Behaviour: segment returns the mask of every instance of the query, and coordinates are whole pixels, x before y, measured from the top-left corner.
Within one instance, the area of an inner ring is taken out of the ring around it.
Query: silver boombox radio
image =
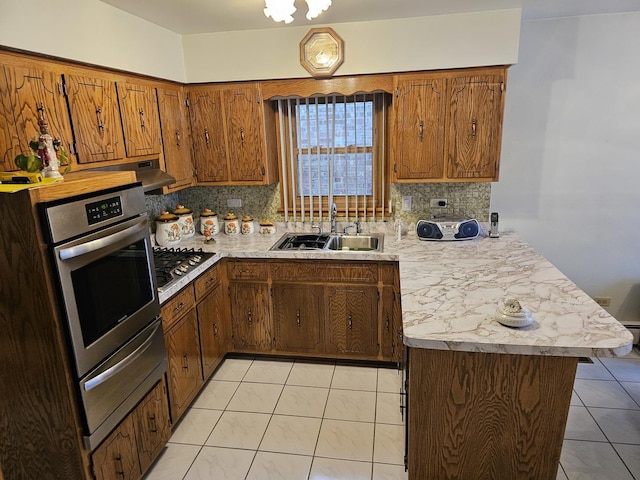
[[[480,227],[478,221],[474,219],[468,219],[460,220],[441,218],[436,218],[431,220],[419,220],[416,227],[417,236],[420,240],[437,241],[470,240],[478,237],[480,231]]]

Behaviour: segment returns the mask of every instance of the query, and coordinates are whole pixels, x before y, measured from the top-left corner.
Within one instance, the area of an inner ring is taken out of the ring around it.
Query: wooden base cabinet
[[[272,348],[269,291],[267,283],[249,283],[229,282],[229,294],[232,306],[231,313],[232,345],[234,349],[246,351],[268,351]]]
[[[409,348],[408,369],[408,471],[410,480],[484,479],[507,480],[555,480],[558,468],[578,358],[518,355]]]
[[[327,318],[327,329],[326,352],[330,353],[341,354],[345,353],[366,356],[376,356],[379,348],[378,339],[378,291],[376,286],[349,286],[330,287],[326,288]]]
[[[162,380],[156,386],[136,408],[105,440],[92,454],[93,469],[96,480],[139,480],[157,457],[170,437],[171,433],[165,384]]]
[[[324,351],[324,322],[323,287],[317,285],[274,283],[272,288],[274,336],[275,347],[277,351],[320,353]]]

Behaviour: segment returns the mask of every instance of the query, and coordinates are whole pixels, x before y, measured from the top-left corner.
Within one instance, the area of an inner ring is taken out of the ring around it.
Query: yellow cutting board
[[[36,183],[17,184],[5,183],[0,183],[0,193],[13,193],[22,190],[26,189],[39,187],[46,186],[50,184],[58,182],[63,180],[60,178],[43,178],[42,182]]]

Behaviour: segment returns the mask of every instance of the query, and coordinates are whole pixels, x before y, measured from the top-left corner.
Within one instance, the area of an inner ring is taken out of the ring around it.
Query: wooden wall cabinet
[[[493,181],[498,181],[506,73],[506,67],[486,67],[477,69],[419,74],[401,74],[394,77],[395,93],[393,103],[392,180],[399,183]]]
[[[83,74],[65,74],[64,79],[75,142],[75,147],[79,164],[91,164],[104,161],[121,160],[125,158],[124,143],[115,83],[112,79],[107,77],[89,76],[91,72],[87,72]]]
[[[116,86],[124,135],[126,154],[128,158],[152,155],[160,155],[161,149],[160,122],[155,87],[141,84],[122,81],[118,81]]]
[[[93,470],[96,480],[139,480],[157,457],[167,442],[171,434],[165,384],[162,379],[151,391],[112,433],[96,449],[91,456],[93,466]]]
[[[176,179],[176,183],[165,187],[169,193],[192,185],[194,181],[194,169],[191,157],[191,139],[189,119],[189,112],[183,86],[158,86],[157,91],[159,112],[161,125],[161,132],[166,171]]]
[[[190,107],[190,116],[193,139],[193,156],[197,174],[197,183],[236,185],[266,185],[278,181],[275,120],[275,110],[271,104],[262,102],[260,83],[248,83],[187,87]]]
[[[75,162],[73,152],[73,138],[65,102],[62,77],[60,72],[37,63],[8,58],[0,61],[0,171],[19,170],[14,161],[17,155],[30,153],[29,142],[40,135],[39,119],[47,119],[50,136],[60,140],[68,155],[70,162]]]
[[[173,423],[177,422],[199,390],[203,382],[202,378],[200,344],[193,287],[189,285],[163,305],[161,309],[167,354],[167,375],[169,394],[171,418]]]

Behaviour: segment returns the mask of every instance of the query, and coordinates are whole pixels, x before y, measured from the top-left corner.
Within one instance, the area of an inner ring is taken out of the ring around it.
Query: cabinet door
[[[188,93],[194,163],[196,168],[198,181],[213,182],[224,182],[229,181],[223,121],[223,110],[221,105],[219,92],[211,89],[190,89]]]
[[[326,289],[328,312],[327,334],[326,349],[327,353],[342,353],[359,354],[365,356],[376,356],[378,351],[377,332],[377,316],[378,312],[377,305],[377,286],[333,286]]]
[[[6,65],[0,65],[0,170],[17,170],[14,160],[17,155],[30,152],[29,142],[37,138],[40,132],[39,119],[46,119],[49,127],[49,134],[55,139],[59,139],[67,152],[70,161],[76,161],[71,153],[72,145],[72,134],[63,93],[63,87],[61,75],[55,72],[36,67],[22,67]]]
[[[188,112],[186,104],[186,98],[181,87],[167,87],[157,88],[158,99],[166,172],[176,178],[176,183],[167,187],[171,191],[191,185],[193,180],[193,164],[191,158],[191,140],[189,127]]]
[[[450,106],[449,119],[448,154],[448,177],[454,179],[474,179],[497,180],[501,142],[504,95],[504,75],[479,75],[468,77],[460,77],[449,80],[449,102]]]
[[[202,361],[203,379],[207,380],[221,361],[227,351],[228,345],[228,327],[225,320],[226,314],[224,306],[223,288],[218,284],[197,306],[197,312],[200,331],[200,338]]]
[[[69,109],[74,136],[78,162],[82,164],[111,160],[116,160],[124,158],[123,138],[116,92],[115,83],[111,80],[73,75],[64,75]]]
[[[167,376],[169,385],[170,408],[172,421],[175,424],[196,394],[202,383],[200,353],[196,313],[195,309],[192,309],[165,334],[165,339],[167,352],[168,368]]]
[[[92,455],[93,468],[96,480],[133,480],[141,478],[141,472],[138,460],[137,447],[134,428],[134,423],[131,417],[127,417],[118,427],[95,451]]]
[[[127,157],[132,157],[159,154],[161,145],[159,117],[155,88],[149,86],[117,81],[117,90],[124,133],[125,147]]]
[[[146,398],[137,408],[134,412],[134,419],[136,428],[137,448],[140,464],[140,468],[143,473],[147,470],[160,453],[171,436],[171,427],[168,406],[166,387],[163,380],[157,384],[155,388],[148,394]]]
[[[231,312],[232,342],[235,350],[266,351],[271,349],[271,329],[269,311],[269,292],[268,285],[264,283],[251,283],[229,282],[229,289]]]
[[[322,313],[323,290],[322,286],[299,284],[273,284],[273,315],[275,346],[277,351],[323,353],[323,323],[324,317]]]
[[[222,92],[222,97],[226,115],[226,132],[228,148],[228,158],[232,162],[230,172],[231,180],[235,182],[262,182],[266,173],[265,168],[264,143],[262,111],[262,107],[257,85],[249,85],[242,87],[227,89]]]
[[[394,135],[393,139],[394,157],[394,166],[393,179],[400,180],[438,179],[443,177],[444,171],[444,149],[445,139],[444,135],[446,104],[446,80],[441,78],[417,77],[404,78],[400,77],[396,79],[396,97],[393,102],[394,110]]]

